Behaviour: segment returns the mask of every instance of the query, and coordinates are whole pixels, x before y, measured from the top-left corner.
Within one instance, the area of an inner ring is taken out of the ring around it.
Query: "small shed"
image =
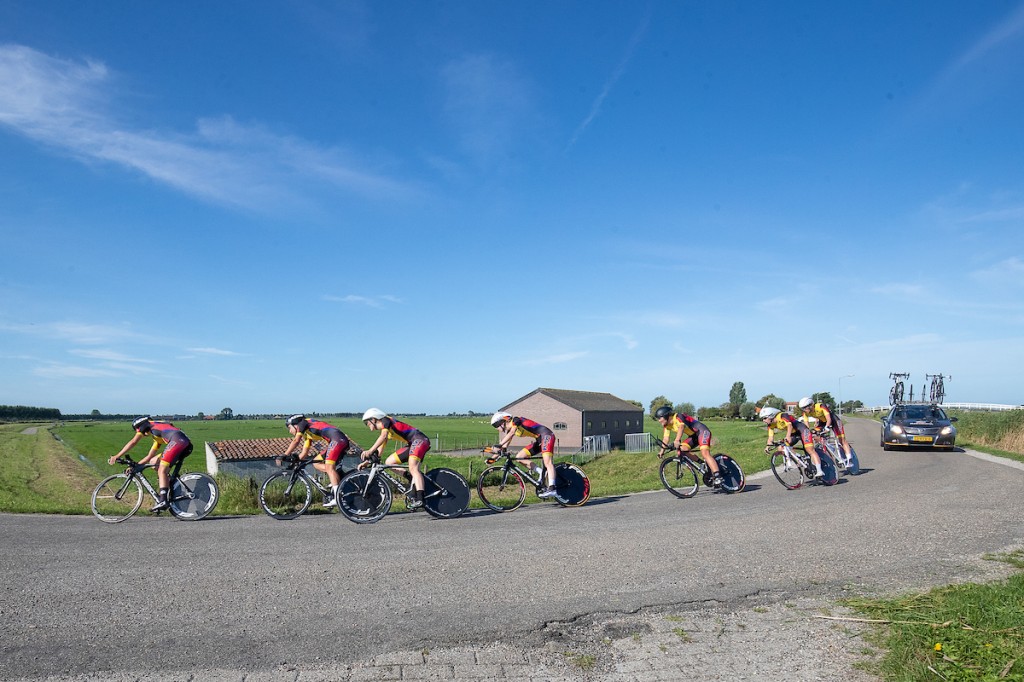
[[[539,388],[501,408],[504,412],[534,420],[552,429],[558,440],[558,451],[575,451],[582,448],[586,437],[592,436],[609,435],[612,447],[624,447],[626,434],[643,431],[644,408],[608,393],[546,388]],[[518,438],[513,444],[519,445],[528,441]]]
[[[261,482],[274,473],[282,469],[274,462],[286,449],[293,439],[285,436],[285,438],[231,440],[205,443],[207,470],[211,475],[223,473],[243,478],[252,478]],[[354,468],[358,464],[361,448],[353,443],[340,462],[344,471]],[[324,449],[324,443],[314,443],[309,450],[313,454],[321,454]]]

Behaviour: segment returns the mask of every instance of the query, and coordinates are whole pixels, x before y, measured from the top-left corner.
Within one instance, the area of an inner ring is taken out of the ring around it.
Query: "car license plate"
[[[930,436],[924,436],[918,435],[913,437],[913,441],[918,442],[932,442],[933,438]]]

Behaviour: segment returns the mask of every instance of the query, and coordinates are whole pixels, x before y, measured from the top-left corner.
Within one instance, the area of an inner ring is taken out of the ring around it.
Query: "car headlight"
[[[953,428],[950,426],[945,426],[940,432],[941,435],[949,435],[953,433]]]
[[[903,428],[898,425],[892,425],[890,428],[891,433],[898,435],[902,434],[903,432]]]

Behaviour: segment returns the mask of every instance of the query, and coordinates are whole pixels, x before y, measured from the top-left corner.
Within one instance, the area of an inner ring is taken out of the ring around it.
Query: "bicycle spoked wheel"
[[[100,520],[107,523],[119,523],[129,518],[137,512],[142,505],[143,497],[143,491],[139,482],[126,474],[122,473],[106,477],[95,489],[92,496],[91,505],[94,515]]]
[[[590,481],[582,469],[573,464],[563,462],[555,466],[556,478],[556,490],[558,494],[554,499],[564,506],[581,506],[590,498]]]
[[[722,490],[728,493],[734,493],[741,492],[745,486],[745,476],[741,468],[737,462],[727,455],[720,453],[714,455],[717,464],[722,478]]]
[[[504,466],[491,466],[483,471],[478,478],[477,487],[477,492],[480,499],[488,508],[498,512],[502,512],[515,510],[523,504],[526,496],[526,490],[524,482],[520,474],[513,469],[505,470]]]
[[[312,501],[312,489],[309,483],[300,477],[292,481],[292,471],[282,471],[274,474],[267,479],[261,487],[259,495],[259,504],[265,513],[275,519],[282,520],[288,520],[296,518],[305,512],[309,507]]]
[[[452,470],[444,468],[439,468],[428,471],[423,475],[428,482],[424,494],[424,509],[431,515],[437,518],[455,518],[463,514],[469,507],[471,494],[468,482],[462,475]]]
[[[663,459],[659,467],[659,477],[664,487],[675,496],[685,499],[694,496],[699,489],[698,475],[696,470],[689,462],[681,460],[678,456]]]
[[[390,488],[381,476],[376,476],[371,483],[369,471],[356,471],[345,476],[340,482],[337,494],[339,508],[344,516],[355,523],[373,523],[384,517],[390,509],[392,502],[392,493]]]
[[[173,482],[169,505],[169,510],[171,514],[180,520],[200,520],[213,511],[219,499],[219,488],[213,477],[203,473],[191,472],[182,475]]]
[[[771,467],[774,474],[778,481],[785,487],[791,490],[800,488],[805,480],[798,461],[788,457],[784,452],[776,452],[771,457]]]

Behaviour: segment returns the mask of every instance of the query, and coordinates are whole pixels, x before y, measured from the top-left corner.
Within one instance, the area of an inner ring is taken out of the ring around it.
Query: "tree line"
[[[652,417],[657,409],[663,406],[667,406],[677,412],[691,415],[700,420],[719,418],[753,420],[757,418],[757,413],[761,407],[770,406],[782,410],[786,410],[786,400],[772,393],[763,396],[757,401],[748,401],[745,387],[742,381],[737,381],[732,386],[729,393],[729,400],[717,406],[703,406],[697,409],[692,402],[674,403],[665,396],[661,395],[651,399],[649,406],[649,413]],[[810,395],[813,401],[827,405],[831,411],[836,409],[836,402],[829,392],[820,392]],[[843,401],[842,411],[847,412],[864,405],[860,400]]]
[[[49,408],[25,406],[18,406],[0,405],[0,421],[41,421],[58,420],[62,418],[60,410],[55,408]]]

